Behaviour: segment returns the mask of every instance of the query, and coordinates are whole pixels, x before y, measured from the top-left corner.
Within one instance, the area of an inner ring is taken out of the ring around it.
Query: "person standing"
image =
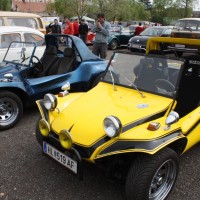
[[[78,20],[79,22],[78,18],[76,19],[75,20],[73,24],[74,28],[74,35],[78,37],[79,37],[79,24]]]
[[[88,32],[89,31],[88,29],[88,25],[86,24],[84,19],[82,19],[80,20],[79,31],[80,37],[86,45]]]
[[[72,22],[67,18],[65,21],[65,25],[64,34],[74,35],[74,27]]]
[[[97,21],[93,28],[92,27],[92,32],[96,33],[93,45],[93,47],[92,52],[96,55],[101,57],[99,58],[105,59],[107,55],[108,41],[108,39],[111,27],[110,23],[105,20],[105,17],[103,13],[99,13],[97,16]]]
[[[48,26],[51,26],[49,27],[51,31],[49,33],[61,34],[61,28],[59,24],[57,19],[54,19],[54,24]]]
[[[139,24],[135,29],[135,35],[139,35],[144,29],[142,26],[142,23],[140,21]]]

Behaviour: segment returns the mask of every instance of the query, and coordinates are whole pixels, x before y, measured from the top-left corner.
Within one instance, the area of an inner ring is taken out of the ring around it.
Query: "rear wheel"
[[[165,200],[169,194],[173,187],[177,177],[178,171],[178,156],[172,149],[166,148],[153,155],[141,155],[135,160],[128,173],[126,180],[126,184],[125,188],[126,194],[128,200]]]
[[[113,39],[110,43],[109,45],[109,49],[114,50],[116,50],[118,46],[118,44],[117,40]]]
[[[21,99],[15,94],[11,92],[7,91],[1,91],[0,94],[0,131],[9,129],[10,128],[17,124],[17,123],[20,119],[22,117],[23,111],[23,105]]]

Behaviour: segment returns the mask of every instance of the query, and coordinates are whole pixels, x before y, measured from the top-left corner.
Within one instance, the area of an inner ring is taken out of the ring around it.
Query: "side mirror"
[[[177,112],[173,111],[171,111],[168,116],[165,122],[166,124],[166,125],[170,126],[172,124],[176,122],[178,122],[179,118],[179,114]]]
[[[61,89],[62,90],[64,91],[60,92],[59,92],[58,96],[61,97],[63,97],[69,94],[68,90],[70,90],[70,83],[68,82],[62,86]]]
[[[10,82],[11,82],[13,78],[13,74],[12,73],[8,73],[4,75],[4,78],[8,80]]]
[[[70,83],[68,82],[61,87],[61,88],[63,91],[67,91],[70,90]]]

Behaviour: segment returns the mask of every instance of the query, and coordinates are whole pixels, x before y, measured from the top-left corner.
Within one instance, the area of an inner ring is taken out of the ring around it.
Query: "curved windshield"
[[[127,87],[131,87],[139,91],[139,92],[143,91],[153,93],[165,95],[171,97],[175,94],[175,90],[180,71],[183,61],[178,60],[168,59],[164,57],[159,57],[155,55],[140,55],[124,53],[115,53],[107,72],[103,80],[103,81],[108,82],[112,84],[116,87],[120,85]]]
[[[140,35],[145,36],[160,36],[162,34],[163,30],[162,28],[157,28],[153,27],[155,28],[151,27],[144,30],[144,31],[140,33]]]
[[[10,46],[9,47],[3,60],[5,62],[11,62],[16,64],[20,64],[27,65],[29,64],[34,53],[35,52],[36,44],[31,42],[11,42]]]

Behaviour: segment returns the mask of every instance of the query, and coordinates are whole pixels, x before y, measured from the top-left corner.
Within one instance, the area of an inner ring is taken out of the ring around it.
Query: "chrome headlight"
[[[109,116],[105,118],[103,122],[104,128],[105,131],[108,136],[112,138],[112,137],[116,137],[117,136],[121,133],[122,127],[122,125],[120,121],[117,117],[111,116]]]
[[[47,110],[54,110],[56,108],[57,104],[57,97],[56,99],[55,95],[49,93],[44,95],[44,100],[43,98],[44,105]]]

